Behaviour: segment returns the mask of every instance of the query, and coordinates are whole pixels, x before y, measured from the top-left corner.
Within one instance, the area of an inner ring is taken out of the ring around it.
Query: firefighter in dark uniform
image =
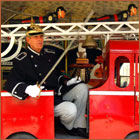
[[[64,7],[61,6],[57,8],[56,11],[57,12],[50,12],[46,15],[45,16],[41,16],[37,17],[38,16],[33,16],[33,18],[35,23],[57,23],[58,20],[62,18],[62,19],[65,18],[66,13],[66,9],[65,11]],[[13,19],[9,20],[9,23],[12,24],[21,24],[19,23],[27,24],[31,22],[31,18],[29,17],[30,18],[22,19]]]
[[[137,8],[135,4],[131,4],[128,6],[128,10],[122,11],[120,13],[112,15],[107,15],[97,18],[92,18],[88,21],[91,22],[102,22],[117,21],[127,21],[130,16],[136,15],[137,11]]]
[[[88,97],[88,90],[87,85],[82,82],[81,79],[76,77],[69,79],[65,77],[59,72],[60,70],[61,64],[59,64],[44,83],[42,86],[38,87],[37,82],[40,83],[41,81],[49,71],[58,59],[60,52],[61,54],[60,50],[52,48],[49,46],[43,47],[43,32],[41,28],[33,23],[31,23],[26,32],[26,41],[28,45],[26,49],[23,48],[19,55],[14,59],[13,64],[13,68],[10,73],[9,77],[6,83],[6,90],[12,94],[14,98],[15,97],[19,99],[23,100],[29,97],[29,96],[33,97],[37,97],[38,96],[41,89],[45,89],[48,90],[52,89],[55,90],[55,109],[54,107],[55,116],[60,118],[61,123],[63,124],[70,135],[78,135],[83,137],[87,137],[86,130],[86,121],[85,117],[86,105]]]

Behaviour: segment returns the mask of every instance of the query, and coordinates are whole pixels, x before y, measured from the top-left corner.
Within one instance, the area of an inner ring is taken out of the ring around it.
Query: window
[[[116,59],[115,64],[115,73],[114,80],[116,85],[121,88],[124,88],[128,86],[130,82],[130,63],[128,58],[123,56],[120,56]]]

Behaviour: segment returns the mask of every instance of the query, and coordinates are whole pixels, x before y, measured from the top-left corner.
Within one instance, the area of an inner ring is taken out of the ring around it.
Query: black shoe
[[[88,134],[86,132],[86,128],[73,128],[73,129],[68,131],[68,133],[69,135],[78,136],[86,138],[88,138]]]

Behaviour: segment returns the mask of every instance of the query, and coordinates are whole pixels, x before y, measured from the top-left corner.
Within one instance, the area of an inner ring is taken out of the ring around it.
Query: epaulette
[[[51,53],[55,54],[55,51],[47,48],[46,49],[45,47],[44,52]]]
[[[20,61],[24,59],[27,55],[27,53],[26,52],[22,52],[15,58]]]

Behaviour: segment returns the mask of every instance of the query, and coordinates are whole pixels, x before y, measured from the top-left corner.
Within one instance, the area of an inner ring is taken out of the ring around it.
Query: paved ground
[[[55,139],[85,139],[85,138],[78,136],[72,136],[68,134],[66,130],[60,123],[60,122],[57,123],[56,121],[54,122],[58,124],[56,125],[55,126]]]
[[[85,138],[77,136],[72,136],[68,134],[67,133],[64,129],[59,129],[61,130],[56,130],[55,137],[55,139],[85,139]]]

